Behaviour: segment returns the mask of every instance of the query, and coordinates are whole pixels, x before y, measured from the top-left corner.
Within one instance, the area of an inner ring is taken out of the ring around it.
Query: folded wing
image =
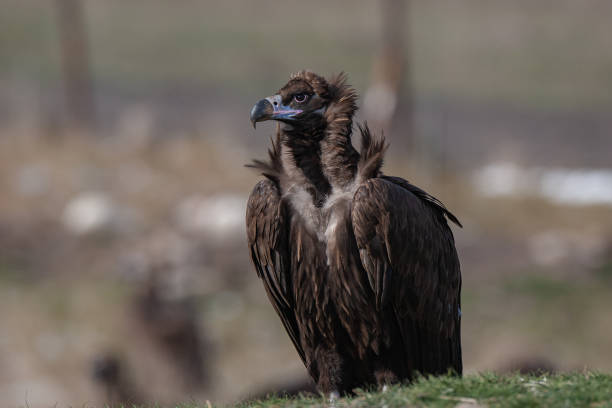
[[[402,179],[382,177],[370,179],[363,183],[356,192],[351,211],[352,222],[361,260],[374,293],[376,306],[382,313],[393,313],[400,329],[404,345],[406,364],[412,370],[430,374],[445,373],[450,369],[458,374],[462,373],[460,331],[460,294],[461,280],[460,267],[454,244],[454,239],[445,217],[459,223],[456,219],[438,200]]]

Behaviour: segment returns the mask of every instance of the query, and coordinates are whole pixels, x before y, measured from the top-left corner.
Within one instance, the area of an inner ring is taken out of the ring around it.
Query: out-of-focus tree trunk
[[[95,111],[92,82],[89,60],[89,51],[86,24],[83,11],[83,4],[81,0],[56,0],[56,4],[61,47],[62,65],[66,111],[70,126],[92,128],[95,124]]]
[[[411,152],[414,141],[413,110],[409,54],[407,46],[408,24],[407,14],[409,5],[407,0],[380,0],[382,19],[381,23],[382,31],[380,51],[373,64],[371,83],[364,97],[364,113],[374,131],[390,132],[398,106],[401,106],[402,114],[407,116],[402,117],[402,138],[396,146]]]

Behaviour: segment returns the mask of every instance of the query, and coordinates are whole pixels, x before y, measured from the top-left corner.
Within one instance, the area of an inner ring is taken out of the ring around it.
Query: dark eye
[[[308,95],[304,93],[298,93],[300,94],[295,94],[293,98],[295,102],[299,103],[303,103],[308,99]]]

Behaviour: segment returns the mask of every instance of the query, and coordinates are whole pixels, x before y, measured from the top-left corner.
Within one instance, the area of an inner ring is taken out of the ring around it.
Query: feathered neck
[[[324,137],[321,141],[321,159],[323,172],[329,181],[333,190],[344,189],[353,182],[356,174],[359,155],[351,143],[353,116],[358,108],[356,104],[358,96],[354,89],[347,85],[345,75],[341,74],[329,81],[329,91],[333,102],[328,107],[324,115],[326,125]]]
[[[280,150],[280,159],[284,176],[281,180],[281,190],[286,193],[296,186],[307,190],[311,195],[316,206],[321,206],[331,191],[330,180],[326,177],[322,160],[321,142],[325,137],[325,127],[320,125],[316,126],[301,126],[280,125],[277,132],[277,140]]]

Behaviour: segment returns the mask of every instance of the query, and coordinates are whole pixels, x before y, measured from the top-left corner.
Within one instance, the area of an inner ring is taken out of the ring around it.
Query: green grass
[[[586,372],[565,373],[550,375],[501,375],[490,373],[471,375],[460,378],[447,376],[441,377],[420,378],[409,386],[393,386],[384,392],[358,390],[355,396],[343,398],[336,402],[336,407],[383,407],[387,408],[414,407],[522,407],[612,407],[612,375],[585,371]],[[234,408],[265,408],[284,407],[293,408],[329,406],[322,396],[303,396],[292,398],[273,396],[266,399],[238,403]],[[194,403],[178,404],[175,408],[206,408],[215,406],[208,402],[200,404]]]
[[[586,372],[536,376],[510,375],[499,375],[488,373],[467,376],[463,378],[450,377],[422,378],[410,386],[395,386],[384,392],[369,392],[359,391],[356,396],[339,401],[339,407],[437,407],[454,407],[460,404],[494,407],[563,407],[612,406],[612,375],[599,373]],[[303,397],[294,399],[274,397],[269,399],[241,404],[237,407],[315,407],[324,405],[322,398]]]

